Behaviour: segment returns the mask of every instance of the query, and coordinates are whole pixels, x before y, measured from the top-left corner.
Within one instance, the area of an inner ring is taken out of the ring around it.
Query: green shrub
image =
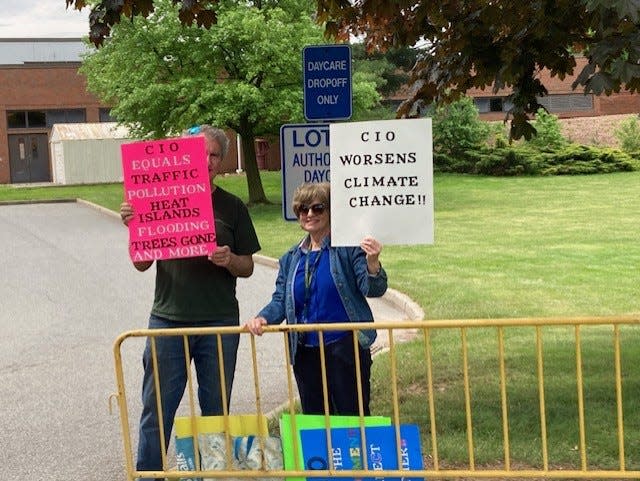
[[[634,115],[629,117],[622,121],[614,132],[615,135],[620,144],[622,150],[629,153],[634,152],[640,152],[640,127],[637,116]]]
[[[505,132],[503,131],[495,133],[494,138],[494,146],[497,148],[504,148],[508,147],[510,143]]]
[[[504,176],[534,175],[538,173],[540,160],[540,153],[525,144],[512,144],[477,152],[475,156],[474,173],[483,175]]]
[[[557,117],[542,109],[538,111],[535,123],[537,134],[532,140],[512,143],[507,141],[503,128],[495,122],[492,126],[480,121],[478,113],[471,99],[465,97],[447,106],[437,107],[433,113],[434,170],[442,172],[474,174],[497,176],[541,175],[571,175],[640,170],[640,129],[635,118],[629,120],[627,125],[621,128],[638,146],[630,150],[630,154],[616,149],[581,145],[569,143],[562,135]],[[491,134],[491,145],[487,144]]]
[[[464,152],[463,161],[448,157],[446,159],[447,172],[453,172],[497,176],[546,175],[571,175],[604,173],[639,170],[640,162],[629,155],[616,149],[569,144],[559,149],[542,151],[534,148],[526,142],[521,144],[515,144],[503,147],[485,148]]]
[[[434,160],[438,168],[447,169],[446,165],[441,166],[437,165],[439,159],[444,159],[449,157],[461,159],[464,164],[464,158],[465,152],[483,148],[486,144],[489,134],[489,128],[487,124],[480,120],[478,111],[470,97],[464,97],[450,104],[437,107],[433,115],[433,137],[434,153],[443,155],[435,155]]]
[[[553,152],[543,154],[546,160],[539,173],[542,175],[571,175],[605,173],[624,171],[631,171],[636,169],[634,161],[629,155],[619,150],[610,148],[589,146],[575,144],[571,144],[563,148]]]
[[[556,149],[565,146],[568,142],[561,133],[561,127],[557,116],[549,113],[542,108],[537,111],[535,120],[532,122],[536,130],[536,134],[528,141],[530,145],[542,150]]]
[[[474,166],[474,159],[465,153],[455,156],[449,155],[446,153],[434,151],[434,155],[433,159],[434,163],[434,170],[438,172],[455,173],[469,173],[473,172]]]

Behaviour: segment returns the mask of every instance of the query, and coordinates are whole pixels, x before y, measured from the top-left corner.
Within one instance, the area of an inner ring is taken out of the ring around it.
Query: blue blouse
[[[369,274],[367,268],[366,255],[360,247],[332,247],[328,236],[323,242],[322,248],[329,251],[330,273],[350,322],[373,322],[373,315],[365,297],[381,297],[387,289],[387,276],[383,267],[378,274]],[[308,235],[302,242],[294,246],[280,258],[279,267],[275,288],[270,302],[257,315],[266,319],[269,324],[277,324],[286,319],[288,324],[295,324],[301,322],[296,315],[294,289],[295,275],[304,254],[304,247],[309,245]],[[376,337],[376,331],[372,329],[363,329],[358,331],[358,339],[361,346],[367,348],[373,343]],[[290,341],[290,359],[294,362],[298,340],[298,334],[295,330],[289,333]]]
[[[294,293],[296,317],[303,323],[315,323],[348,322],[349,318],[345,309],[334,281],[331,275],[329,251],[326,247],[318,251],[306,251],[302,255],[297,265],[293,288]],[[343,337],[347,333],[344,331],[324,331],[323,335],[324,345],[329,344]],[[307,332],[304,338],[304,344],[308,346],[319,346],[319,336],[317,332]]]

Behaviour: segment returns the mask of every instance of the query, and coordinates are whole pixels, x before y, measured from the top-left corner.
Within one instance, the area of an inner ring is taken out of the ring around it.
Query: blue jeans
[[[168,449],[175,414],[183,396],[187,381],[187,377],[183,337],[179,336],[155,337],[165,441],[164,449]],[[140,422],[137,467],[139,471],[162,471],[162,448],[160,435],[150,338],[148,338],[143,356],[144,376],[142,390],[142,399],[143,407]],[[218,359],[218,335],[207,336],[190,336],[188,340],[190,356],[195,365],[198,384],[198,398],[202,415],[223,415],[222,393]],[[239,334],[221,336],[222,341],[227,402],[228,407],[230,399],[239,341]],[[172,321],[151,315],[149,321],[149,328],[218,327],[225,325],[237,325],[237,321],[222,322],[214,321],[193,323]]]

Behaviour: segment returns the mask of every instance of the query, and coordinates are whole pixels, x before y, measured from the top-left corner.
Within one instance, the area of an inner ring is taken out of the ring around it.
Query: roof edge
[[[0,37],[0,42],[13,43],[21,42],[22,43],[28,43],[51,42],[82,42],[84,39],[84,37],[32,37],[34,38],[26,37],[10,37],[4,38]]]

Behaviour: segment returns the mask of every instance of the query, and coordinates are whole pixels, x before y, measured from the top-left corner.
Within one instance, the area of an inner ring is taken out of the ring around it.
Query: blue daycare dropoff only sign
[[[282,194],[283,216],[285,220],[297,220],[292,208],[293,195],[296,188],[303,183],[314,182],[325,182],[330,180],[330,157],[329,124],[313,123],[315,124],[286,124],[281,126],[280,133],[282,185]]]
[[[351,63],[351,51],[349,45],[316,45],[303,48],[304,107],[304,117],[310,121],[345,120],[350,118],[352,114],[352,86]]]

